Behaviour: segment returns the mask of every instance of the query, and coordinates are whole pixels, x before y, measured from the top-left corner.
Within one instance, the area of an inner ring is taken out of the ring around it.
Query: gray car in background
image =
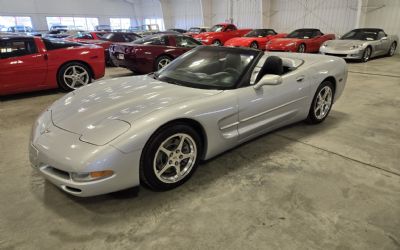
[[[360,29],[354,29],[344,35],[339,39],[326,41],[320,48],[320,52],[323,54],[341,57],[345,59],[356,59],[365,62],[374,57],[387,55],[388,56],[394,55],[398,44],[399,38],[395,35],[387,35],[382,29],[368,28],[364,28]]]

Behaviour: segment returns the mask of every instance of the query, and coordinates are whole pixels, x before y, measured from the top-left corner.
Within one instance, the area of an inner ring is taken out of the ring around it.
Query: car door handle
[[[298,82],[302,82],[303,81],[305,77],[304,76],[300,76],[296,78],[297,83]]]

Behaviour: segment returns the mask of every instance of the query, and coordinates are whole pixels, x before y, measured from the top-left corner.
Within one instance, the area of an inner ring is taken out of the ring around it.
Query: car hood
[[[302,41],[302,39],[294,38],[277,38],[272,40],[268,43],[274,45],[285,46],[291,43],[296,43]]]
[[[82,135],[88,127],[95,127],[96,125],[109,123],[109,120],[119,120],[132,124],[136,120],[141,118],[152,112],[164,109],[175,104],[194,99],[203,98],[220,93],[220,90],[210,90],[185,87],[167,83],[156,80],[149,76],[141,76],[125,77],[96,82],[75,91],[65,96],[54,103],[50,108],[54,125],[71,132]]]
[[[363,45],[366,41],[358,40],[330,40],[325,43],[329,48],[336,49],[341,49],[348,50],[353,46],[359,45]]]

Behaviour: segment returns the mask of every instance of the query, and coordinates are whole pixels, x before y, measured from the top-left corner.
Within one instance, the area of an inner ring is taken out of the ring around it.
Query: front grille
[[[68,172],[55,168],[51,166],[47,166],[43,171],[50,175],[53,175],[61,178],[66,180],[70,180],[70,174]]]

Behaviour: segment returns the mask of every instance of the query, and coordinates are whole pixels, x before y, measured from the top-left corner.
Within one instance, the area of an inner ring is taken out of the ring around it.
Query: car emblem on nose
[[[46,133],[50,133],[52,131],[48,128],[45,129],[45,130],[41,132],[41,136],[42,135]]]

